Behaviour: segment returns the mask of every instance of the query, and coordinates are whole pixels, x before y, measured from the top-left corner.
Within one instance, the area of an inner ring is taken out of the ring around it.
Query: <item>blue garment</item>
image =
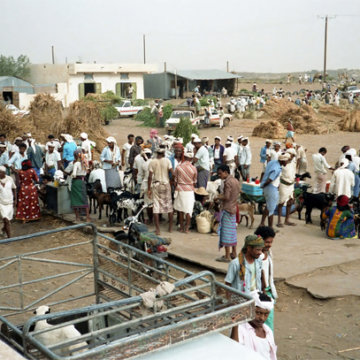
[[[245,258],[245,277],[244,281],[241,281],[239,276],[240,266],[238,257],[230,262],[225,280],[226,283],[230,283],[232,287],[238,290],[247,294],[250,294],[251,279],[252,275],[251,269]],[[255,269],[256,289],[261,291],[262,287],[261,278],[262,264],[262,260],[259,258],[254,260],[255,264]]]
[[[113,165],[103,161],[106,160],[111,160],[117,162],[119,162],[121,157],[120,155],[120,151],[118,146],[114,146],[113,152],[115,152],[115,154],[114,159],[112,152],[108,146],[106,146],[103,150],[100,156],[100,160],[103,164],[103,169],[106,170],[112,169]]]
[[[260,155],[260,161],[261,163],[265,163],[267,160],[267,155],[266,153],[267,149],[266,144],[265,146],[261,148]]]
[[[36,144],[34,145],[35,149],[31,146],[28,147],[27,152],[27,158],[32,162],[32,166],[35,168],[40,168],[43,166],[44,154],[42,150],[39,145]]]
[[[263,192],[266,202],[266,206],[269,213],[268,216],[272,216],[274,213],[279,201],[279,192],[277,187],[270,183],[265,188],[264,186]]]
[[[280,175],[282,171],[281,165],[280,164],[278,160],[271,160],[273,161],[269,161],[266,167],[264,175],[260,185],[260,187],[264,187],[264,183],[269,179],[272,181],[278,178]]]
[[[223,163],[223,154],[225,149],[223,145],[220,144],[220,149],[219,153],[221,164]],[[211,148],[213,149],[214,157],[215,155],[215,145],[212,145]],[[214,158],[216,162],[217,159]]]
[[[74,161],[74,153],[77,149],[77,145],[73,142],[66,142],[63,146],[63,160],[65,160],[69,162]]]
[[[355,184],[353,190],[353,196],[357,198],[359,197],[360,189],[360,178],[359,174],[355,174]]]
[[[27,157],[26,152],[23,157],[19,152],[15,152],[11,158],[10,158],[8,162],[8,166],[10,167],[13,165],[16,170],[20,170],[22,167],[21,165],[22,161],[27,160]]]
[[[7,151],[3,151],[5,152],[1,154],[0,159],[0,166],[4,166],[8,164],[9,158],[8,153]]]

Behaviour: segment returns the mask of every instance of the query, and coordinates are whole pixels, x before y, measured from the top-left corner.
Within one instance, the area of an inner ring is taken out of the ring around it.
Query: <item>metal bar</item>
[[[21,260],[21,256],[18,256],[18,280],[19,284],[20,302],[20,306],[23,311],[24,307],[24,299],[23,286],[22,279],[23,281],[22,273]],[[2,288],[7,288],[5,287],[4,287]]]
[[[90,244],[93,242],[90,240],[82,242],[73,244],[71,244],[54,248],[47,249],[31,252],[27,253],[23,253],[22,256],[34,255],[39,254],[55,251],[64,249],[68,249],[73,247],[80,246],[88,244]],[[17,255],[14,255],[14,256],[2,258],[0,258],[0,262],[1,261],[12,259],[17,257]],[[1,246],[1,242],[0,240],[0,244]]]
[[[96,303],[99,303],[99,291],[98,280],[99,274],[98,269],[99,265],[98,250],[98,243],[97,228],[95,227],[93,231],[94,232],[93,241],[93,262],[94,282],[94,289],[96,296]]]
[[[10,261],[7,263],[1,266],[0,265],[0,270],[2,270],[8,266],[9,266],[16,262],[16,260],[17,262],[16,257],[14,257],[14,260]]]
[[[83,223],[79,224],[73,225],[65,227],[53,229],[31,234],[27,234],[16,237],[0,240],[0,245],[3,244],[8,243],[12,243],[16,241],[21,241],[27,239],[32,239],[32,238],[51,234],[70,230],[75,230],[84,227],[89,226],[95,231],[96,227],[97,226],[92,223]]]
[[[26,308],[29,308],[47,298],[57,293],[65,288],[70,285],[83,278],[91,273],[92,275],[92,271],[81,275],[80,276],[76,278],[57,288],[46,295],[40,298],[29,304]]]
[[[32,257],[25,257],[27,256],[21,258],[24,260],[36,261],[41,262],[50,263],[66,265],[70,265],[74,266],[92,268],[92,265],[83,263],[70,262],[66,261],[59,260],[47,259]]]
[[[35,284],[36,283],[47,280],[55,279],[61,277],[79,273],[89,270],[91,270],[91,274],[92,272],[92,268],[90,269],[86,269],[74,270],[69,272],[53,275],[47,277],[31,280],[24,282],[10,285],[4,286],[0,288],[0,292],[1,294],[1,290],[14,288],[15,287],[21,287],[25,285]]]

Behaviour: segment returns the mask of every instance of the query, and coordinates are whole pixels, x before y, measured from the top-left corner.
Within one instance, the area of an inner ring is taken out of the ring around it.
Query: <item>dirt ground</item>
[[[278,348],[278,359],[290,360],[321,359],[360,359],[359,351],[350,351],[339,353],[340,351],[357,347],[360,321],[359,306],[359,298],[352,296],[323,300],[312,298],[305,290],[292,287],[287,285],[283,282],[278,282],[277,286],[279,294],[279,299],[276,306],[275,321],[275,337]],[[34,250],[65,245],[89,239],[83,232],[74,230],[69,233],[59,233],[9,245],[0,245],[0,252],[3,257]],[[39,221],[27,224],[13,223],[14,236],[70,225],[51,216],[45,216]],[[63,265],[53,264],[45,264],[37,265],[36,270],[26,263],[24,267],[27,278],[31,278],[33,272],[44,275],[51,275],[64,270]],[[63,252],[69,260],[74,260],[86,263],[91,263],[91,248],[87,244],[81,248],[73,248]],[[93,276],[86,276],[79,286],[70,287],[64,292],[65,297],[73,297],[93,290]],[[58,285],[57,281],[51,281],[27,288],[29,300],[34,299]],[[174,259],[169,260],[191,271],[197,272],[205,269],[200,266]],[[3,285],[13,282],[13,274],[10,270],[0,272],[0,280]],[[71,306],[78,307],[92,302],[91,298],[60,306],[62,310]],[[6,304],[14,304],[14,298],[9,291],[5,296]],[[223,282],[224,274],[215,274],[218,280]],[[4,303],[4,294],[0,292],[0,297]]]

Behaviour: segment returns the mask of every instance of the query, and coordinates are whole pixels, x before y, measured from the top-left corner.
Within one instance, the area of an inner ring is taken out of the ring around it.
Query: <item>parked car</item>
[[[342,92],[342,96],[345,98],[348,98],[351,93],[352,93],[354,97],[359,97],[360,95],[360,89],[356,86],[349,86]]]
[[[115,104],[114,106],[118,112],[119,114],[119,116],[133,116],[137,114],[143,110],[144,108],[144,106],[133,106],[131,101],[129,100],[124,100],[119,104]]]
[[[169,119],[165,121],[165,127],[169,135],[172,131],[174,131],[181,118],[186,118],[190,120],[193,125],[197,126],[200,122],[198,117],[195,117],[195,113],[193,111],[189,110],[174,110],[171,114]]]
[[[22,117],[23,116],[27,115],[31,112],[25,110],[21,110],[14,105],[15,104],[7,104],[6,107],[6,109],[10,110],[13,114],[13,115],[17,115]]]
[[[223,123],[223,127],[229,126],[229,125],[232,120],[233,115],[226,113],[221,116],[220,115],[217,110],[212,110],[210,117],[210,126],[220,126],[220,119],[222,119]],[[199,116],[199,127],[201,127],[205,125],[205,116],[201,116],[200,118]]]

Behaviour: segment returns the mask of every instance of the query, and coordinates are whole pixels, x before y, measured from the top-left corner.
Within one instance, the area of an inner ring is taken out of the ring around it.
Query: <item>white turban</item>
[[[251,296],[254,298],[255,302],[255,306],[261,308],[270,312],[273,309],[274,305],[273,299],[269,297],[270,299],[270,301],[261,301],[260,298],[259,294],[257,291],[253,291],[252,293],[251,291]]]
[[[61,134],[61,135],[66,141],[67,142],[73,142],[73,137],[71,135],[67,134]]]
[[[80,135],[81,138],[84,139],[88,139],[88,134],[84,132],[83,131]]]
[[[290,154],[288,153],[283,154],[279,155],[278,160],[281,161],[286,161],[290,159]]]
[[[296,155],[296,150],[294,148],[290,148],[286,150],[286,153],[294,155]]]
[[[346,151],[345,155],[350,155],[353,156],[351,157],[356,156],[356,149],[352,148],[351,148],[347,151]]]
[[[0,171],[7,173],[6,172],[6,167],[4,166],[0,166]]]
[[[117,143],[115,138],[111,136],[107,138],[106,141],[106,142],[111,143],[117,144],[115,143]]]

